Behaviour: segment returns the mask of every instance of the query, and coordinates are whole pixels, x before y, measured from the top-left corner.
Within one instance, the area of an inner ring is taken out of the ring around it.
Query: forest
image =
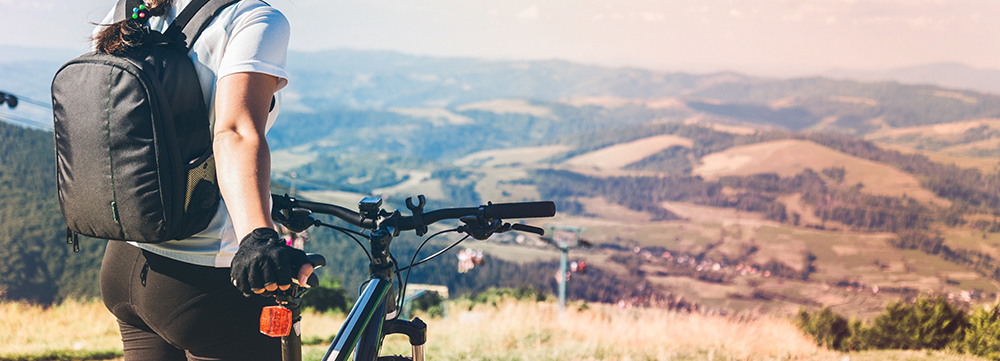
[[[80,239],[81,252],[75,254],[65,241],[66,229],[59,210],[54,173],[55,168],[52,133],[18,127],[0,121],[0,195],[0,247],[0,297],[15,300],[27,300],[47,304],[70,298],[99,298],[99,271],[106,241],[84,238]],[[447,285],[457,295],[481,291],[493,287],[513,287],[531,285],[543,290],[554,290],[558,264],[551,262],[519,264],[490,257],[476,272],[462,274],[456,271],[452,253],[416,267],[409,282]],[[360,248],[347,237],[325,229],[313,229],[309,251],[324,254],[330,263],[321,273],[343,279],[343,285],[359,285],[367,276],[367,259]],[[609,302],[628,296],[638,287],[620,287],[646,282],[639,277],[626,277],[596,270],[580,276],[583,282],[574,282],[568,290],[573,298]],[[419,241],[412,237],[401,237],[394,245],[394,253],[401,262],[408,262]],[[435,242],[423,249],[419,257],[425,257],[449,243]],[[274,192],[288,191],[281,184],[275,184]]]

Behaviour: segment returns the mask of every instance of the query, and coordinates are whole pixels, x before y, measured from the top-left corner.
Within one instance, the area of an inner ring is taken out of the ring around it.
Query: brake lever
[[[294,207],[293,204],[291,207],[282,209],[276,208],[272,210],[271,216],[272,220],[281,224],[293,232],[301,232],[312,226],[317,224],[317,220],[311,217],[312,211],[305,208]]]
[[[477,240],[487,240],[492,234],[497,233],[497,230],[501,228],[504,224],[501,220],[494,220],[489,223],[484,222],[477,217],[473,216],[460,217],[460,219],[465,225],[459,227],[458,231],[469,235]]]
[[[511,229],[517,231],[532,233],[536,234],[540,236],[544,236],[545,232],[543,228],[533,226],[524,224],[518,224],[509,225]]]

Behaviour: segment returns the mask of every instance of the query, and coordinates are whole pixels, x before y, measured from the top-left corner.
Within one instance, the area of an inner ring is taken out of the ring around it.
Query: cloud
[[[804,20],[805,16],[805,14],[801,12],[796,12],[798,13],[791,14],[787,14],[782,17],[783,22],[784,21],[795,22],[800,22]]]
[[[539,9],[537,5],[533,5],[521,11],[517,16],[518,18],[523,19],[535,19],[539,17]]]
[[[644,21],[651,22],[661,22],[665,21],[666,17],[661,13],[643,13],[641,16]]]
[[[735,8],[732,8],[729,12],[730,17],[741,18],[744,16],[742,12]]]

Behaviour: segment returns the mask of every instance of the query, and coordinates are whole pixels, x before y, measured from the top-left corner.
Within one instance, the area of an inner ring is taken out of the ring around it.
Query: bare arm
[[[255,229],[265,227],[274,228],[270,215],[270,155],[265,136],[267,116],[277,83],[277,77],[260,73],[236,73],[223,77],[218,81],[216,93],[216,120],[214,136],[214,148],[219,185],[236,232],[237,238],[241,240]],[[304,285],[312,271],[311,265],[305,264],[300,268],[296,278]],[[278,288],[286,289],[290,286],[270,284],[256,292],[273,291]]]
[[[241,239],[255,229],[263,227],[273,227],[269,212],[270,153],[265,137],[265,127],[271,99],[276,88],[277,78],[263,73],[234,73],[218,80],[215,105],[216,119],[214,138],[214,149],[220,190],[230,214],[236,231],[237,239]]]

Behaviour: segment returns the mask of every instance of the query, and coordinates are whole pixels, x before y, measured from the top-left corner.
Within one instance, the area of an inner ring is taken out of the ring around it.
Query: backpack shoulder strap
[[[224,8],[241,0],[192,0],[171,24],[164,33],[167,38],[177,40],[183,43],[188,50],[208,25]],[[121,21],[132,15],[131,9],[143,4],[143,0],[119,0],[115,8],[114,22]]]
[[[164,35],[170,39],[175,39],[185,44],[188,51],[203,31],[222,10],[241,0],[194,0],[188,4],[172,23],[169,28],[165,31]],[[122,0],[125,1],[134,1],[132,0]]]

